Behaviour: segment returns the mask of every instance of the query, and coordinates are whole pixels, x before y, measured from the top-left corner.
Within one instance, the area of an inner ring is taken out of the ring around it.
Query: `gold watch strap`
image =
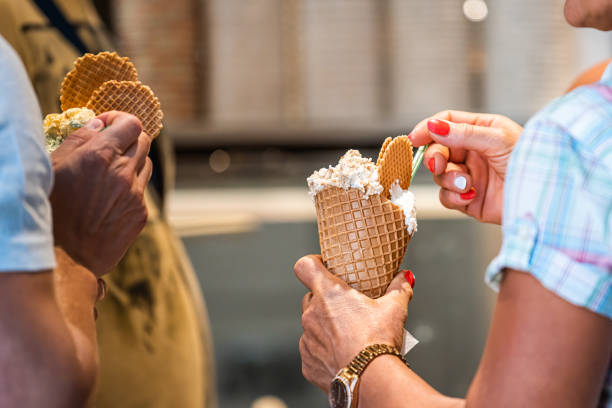
[[[351,362],[347,367],[348,371],[355,375],[360,376],[368,365],[378,356],[387,354],[394,355],[401,359],[404,363],[408,365],[400,352],[396,347],[385,344],[373,344],[363,349]]]

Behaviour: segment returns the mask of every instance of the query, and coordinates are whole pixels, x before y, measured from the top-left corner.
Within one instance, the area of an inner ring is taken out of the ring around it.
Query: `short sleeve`
[[[48,198],[52,185],[52,171],[49,158],[44,148],[40,109],[22,64],[14,51],[0,35],[0,273],[8,271],[21,272],[47,270],[55,267],[50,206]]]
[[[512,155],[508,169],[504,197],[502,248],[487,270],[486,280],[494,288],[498,288],[506,267],[531,273],[547,288],[571,303],[612,318],[612,128],[612,114],[601,108],[594,117],[592,109],[599,102],[594,92],[591,97],[583,91],[566,100],[556,102],[528,123]],[[587,98],[591,104],[581,103],[580,98]],[[591,109],[581,113],[580,107]]]

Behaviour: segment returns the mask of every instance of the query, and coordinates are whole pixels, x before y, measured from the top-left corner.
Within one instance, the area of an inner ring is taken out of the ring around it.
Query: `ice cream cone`
[[[346,189],[335,187],[328,187],[318,192],[315,197],[315,202],[322,258],[327,268],[354,288],[373,298],[382,296],[393,278],[397,273],[411,237],[406,227],[404,212],[383,195],[377,194],[364,198],[364,192],[354,188]]]

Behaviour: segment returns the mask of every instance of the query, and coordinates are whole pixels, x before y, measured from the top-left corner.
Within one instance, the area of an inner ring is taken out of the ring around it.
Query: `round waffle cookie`
[[[141,84],[140,82],[111,80],[106,82],[96,90],[93,93],[86,106],[97,114],[113,110],[130,113],[136,116],[141,120],[144,131],[153,138],[158,136],[163,126],[162,121],[163,115],[159,101],[152,91],[149,87]]]
[[[387,137],[384,141],[380,151],[379,154],[376,164],[376,166],[379,166],[382,159],[387,148],[393,139],[392,137]]]
[[[403,190],[407,190],[410,185],[412,173],[412,144],[407,136],[403,135],[394,138],[389,143],[385,141],[378,163],[378,171],[379,181],[383,188],[383,193],[386,197],[390,197],[389,188],[394,181],[398,180],[400,186]]]
[[[61,94],[60,99],[62,112],[68,109],[85,106],[95,90],[107,81],[111,80],[126,81],[138,81],[138,75],[133,63],[126,57],[121,57],[115,52],[102,52],[98,54],[86,54],[76,60],[74,64],[74,68],[67,74],[61,86]]]

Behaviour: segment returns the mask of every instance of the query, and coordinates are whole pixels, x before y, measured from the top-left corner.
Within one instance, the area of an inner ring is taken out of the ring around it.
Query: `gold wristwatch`
[[[375,344],[367,347],[360,352],[351,362],[348,366],[339,371],[332,381],[329,394],[329,400],[330,408],[357,408],[358,384],[359,378],[370,362],[380,355],[389,354],[397,356],[405,363],[404,357],[396,347],[384,344]]]

